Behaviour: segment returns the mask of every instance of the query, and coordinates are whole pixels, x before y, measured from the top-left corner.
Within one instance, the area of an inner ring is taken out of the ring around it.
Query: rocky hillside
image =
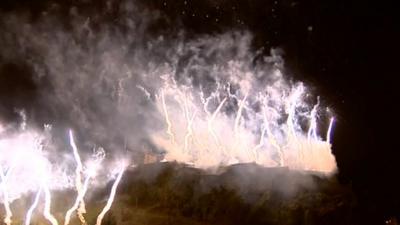
[[[120,184],[116,198],[111,210],[104,218],[103,225],[204,225],[210,224],[227,225],[273,225],[292,225],[296,224],[313,225],[336,224],[357,224],[354,212],[357,204],[354,196],[349,187],[339,184],[335,176],[327,177],[322,174],[289,170],[288,168],[266,168],[252,164],[239,164],[210,171],[206,171],[175,163],[154,163],[139,166],[125,172],[123,179]],[[86,197],[86,205],[87,211],[86,218],[89,225],[94,225],[98,214],[104,206],[112,184],[110,182],[105,188],[89,191]],[[61,225],[66,211],[72,204],[77,194],[72,190],[67,192],[53,192],[52,211]],[[14,212],[14,224],[23,224],[22,219],[27,207],[32,202],[32,196],[13,203],[12,207]],[[50,224],[38,212],[33,218],[32,225]],[[77,218],[72,218],[71,225],[80,224]],[[37,210],[42,211],[43,205]]]

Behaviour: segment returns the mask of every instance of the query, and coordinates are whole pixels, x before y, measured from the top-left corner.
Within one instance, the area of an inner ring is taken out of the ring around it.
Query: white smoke
[[[282,157],[288,157],[294,168],[318,170],[319,165],[307,165],[320,156],[310,152],[310,157],[302,151],[314,147],[320,150],[325,172],[335,169],[334,157],[330,154],[330,145],[318,136],[325,136],[325,130],[318,133],[314,132],[311,139],[307,133],[311,123],[325,111],[319,108],[311,115],[316,98],[311,96],[304,84],[290,81],[286,75],[282,58],[277,50],[272,50],[270,56],[262,57],[251,49],[252,34],[246,32],[236,31],[188,39],[183,31],[175,35],[154,35],[147,29],[163,17],[159,11],[152,12],[130,3],[118,4],[120,15],[116,21],[101,23],[101,14],[84,17],[76,7],[70,9],[66,26],[49,11],[34,23],[21,16],[4,16],[2,20],[7,34],[3,37],[10,47],[2,51],[4,59],[24,58],[34,71],[35,81],[39,87],[40,100],[44,105],[41,110],[49,113],[49,122],[56,128],[65,124],[72,126],[87,144],[101,146],[111,152],[142,151],[143,144],[151,142],[155,151],[166,151],[168,156],[181,153],[176,148],[188,148],[188,141],[176,140],[182,143],[171,149],[160,133],[165,132],[164,110],[160,105],[160,95],[163,90],[174,131],[180,139],[187,135],[188,117],[194,117],[192,127],[202,139],[207,147],[192,146],[191,154],[203,155],[199,152],[209,151],[219,154],[214,143],[223,142],[216,145],[236,145],[233,153],[233,146],[223,146],[225,154],[235,154],[223,160],[214,155],[209,159],[203,159],[214,165],[238,162],[256,161],[269,166],[291,164],[282,162]],[[225,97],[225,102],[213,120],[216,135],[212,134],[214,141],[210,141],[208,119]],[[176,100],[184,95],[188,96],[188,115],[181,109],[183,105]],[[242,100],[243,104],[239,117],[237,111]],[[290,135],[296,136],[296,142],[288,140]],[[281,148],[273,147],[272,137]],[[257,158],[246,156],[242,154],[257,154]],[[295,162],[300,156],[304,158],[303,162]],[[330,119],[325,119],[324,124],[328,123]],[[237,140],[237,135],[244,136]],[[18,51],[12,53],[10,48]]]

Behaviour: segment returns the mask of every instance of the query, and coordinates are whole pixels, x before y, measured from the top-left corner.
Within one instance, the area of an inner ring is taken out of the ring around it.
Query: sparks
[[[82,178],[81,178],[83,170],[83,166],[81,160],[76,143],[75,142],[72,130],[69,130],[69,134],[70,144],[72,148],[74,157],[77,165],[76,167],[75,174],[75,182],[77,193],[77,197],[75,202],[73,206],[67,211],[64,222],[65,225],[68,225],[70,221],[70,218],[73,212],[78,209],[77,213],[80,220],[82,224],[86,224],[86,222],[83,215],[86,211],[85,206],[83,199],[84,196],[86,192],[87,186],[86,182],[87,184],[89,181],[90,177],[89,175],[85,181],[86,187],[85,185],[82,189]]]
[[[216,117],[220,111],[222,107],[226,101],[228,99],[224,98],[218,106],[216,110],[213,113],[210,119],[209,118],[207,122],[208,128],[208,130],[210,134],[213,138],[218,149],[223,149],[223,148],[220,144],[219,138],[218,137],[214,130],[214,121]],[[225,151],[224,153],[226,153]]]
[[[122,167],[118,173],[117,177],[112,186],[110,195],[105,206],[98,216],[97,218],[96,225],[101,225],[102,220],[105,215],[110,209],[114,200],[117,188],[124,172],[125,171],[125,167]]]
[[[6,214],[4,219],[4,223],[7,225],[11,225],[12,219],[11,221],[12,213],[10,206],[9,197],[9,196],[6,183],[7,178],[6,173],[5,175],[3,169],[0,165],[0,170],[1,186],[3,194],[3,203],[5,210]]]
[[[91,177],[92,176],[88,175],[85,180],[83,186],[82,190],[79,193],[75,201],[73,206],[68,210],[65,216],[64,225],[68,225],[70,221],[70,218],[73,212],[78,209],[80,203],[83,202],[83,199],[87,191],[89,183]],[[82,219],[81,218],[81,222],[84,223],[86,222],[82,222]]]
[[[166,132],[170,137],[172,143],[175,143],[175,137],[172,131],[172,125],[170,120],[169,117],[165,100],[165,96],[163,90],[161,93],[161,98],[164,112],[165,118],[166,124],[167,122],[167,130]]]
[[[317,139],[317,111],[319,104],[319,99],[317,103],[315,106],[314,106],[311,112],[310,119],[310,126],[308,132],[308,140],[310,140],[312,139],[310,138]]]
[[[45,219],[52,225],[58,225],[59,223],[53,211],[52,204],[52,191],[70,189],[74,183],[78,194],[72,207],[66,211],[64,220],[64,224],[68,225],[71,219],[71,215],[76,211],[79,218],[82,224],[87,224],[84,218],[85,208],[83,207],[84,198],[92,179],[96,176],[99,166],[105,156],[105,151],[101,148],[96,149],[90,160],[88,160],[84,167],[76,144],[74,138],[72,130],[69,130],[69,143],[72,149],[76,165],[74,176],[70,177],[56,164],[49,160],[46,147],[43,140],[44,136],[32,131],[27,127],[19,133],[0,139],[0,178],[1,199],[5,209],[5,213],[4,224],[11,225],[13,215],[10,206],[13,201],[20,198],[24,195],[36,190],[34,199],[25,216],[24,224],[29,225],[32,219],[33,213],[40,203],[42,198],[44,204],[42,213]],[[113,199],[115,194],[114,187],[111,198]],[[121,178],[122,174],[118,175],[118,183]],[[72,177],[75,182],[69,182]],[[110,202],[106,207],[110,207]],[[84,181],[81,180],[84,175]],[[7,168],[6,172],[3,168]],[[109,209],[105,208],[105,212]]]
[[[31,219],[33,212],[36,208],[39,202],[40,197],[41,193],[41,189],[39,189],[39,190],[35,196],[34,200],[31,206],[28,210],[25,218],[25,225],[30,225],[31,221]]]
[[[331,135],[333,127],[335,120],[335,119],[333,116],[330,120],[329,126],[328,129],[326,136],[326,139],[328,143],[331,143]]]
[[[266,166],[287,166],[294,169],[305,170],[313,170],[331,173],[336,170],[336,161],[331,151],[330,138],[333,120],[327,132],[327,137],[325,141],[318,135],[318,114],[320,106],[319,97],[314,107],[309,107],[305,100],[310,96],[303,83],[289,84],[284,81],[278,69],[275,73],[277,81],[260,90],[258,81],[253,79],[251,74],[244,73],[247,77],[242,76],[236,65],[232,63],[235,76],[229,80],[216,81],[215,89],[205,92],[201,85],[199,90],[194,87],[185,85],[181,87],[173,77],[164,77],[164,84],[156,94],[162,97],[156,101],[157,108],[164,117],[168,136],[156,134],[152,135],[154,143],[166,151],[165,161],[178,161],[202,168],[215,167],[221,165],[230,165],[236,163],[245,163],[254,162]],[[189,149],[189,138],[192,138],[191,144]],[[189,114],[196,111],[196,116]],[[176,128],[172,134],[172,127]],[[252,86],[257,87],[253,91]],[[166,101],[167,97],[170,101]]]
[[[52,199],[51,193],[47,184],[44,183],[43,185],[43,189],[45,197],[45,203],[43,212],[43,216],[52,224],[50,225],[58,225],[58,222],[56,218],[52,215],[51,210],[51,197]]]

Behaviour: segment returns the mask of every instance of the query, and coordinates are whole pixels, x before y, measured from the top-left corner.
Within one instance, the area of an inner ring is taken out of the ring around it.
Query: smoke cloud
[[[21,131],[21,123],[26,122],[26,129],[44,133],[44,124],[51,124],[50,142],[54,145],[51,157],[55,157],[54,161],[67,161],[66,169],[73,162],[67,140],[67,129],[74,130],[77,142],[85,157],[90,157],[95,150],[104,149],[111,166],[116,159],[125,158],[135,163],[140,163],[144,154],[152,154],[169,161],[175,160],[203,168],[240,163],[256,162],[266,166],[286,166],[297,169],[335,172],[336,163],[324,130],[319,132],[316,119],[322,119],[325,125],[330,123],[323,108],[315,106],[317,100],[303,83],[291,81],[285,74],[284,62],[279,49],[272,49],[270,56],[264,56],[251,48],[252,36],[250,32],[238,30],[192,37],[178,26],[158,28],[173,23],[159,11],[146,8],[142,4],[122,1],[106,3],[100,10],[82,9],[76,7],[64,8],[56,4],[49,5],[46,10],[35,16],[27,12],[5,14],[0,17],[0,54],[2,87],[6,88],[1,97],[0,117],[2,128],[1,135],[7,137]],[[3,163],[13,152],[8,149],[1,149]],[[19,116],[22,110],[27,119]],[[19,85],[7,87],[8,83]]]

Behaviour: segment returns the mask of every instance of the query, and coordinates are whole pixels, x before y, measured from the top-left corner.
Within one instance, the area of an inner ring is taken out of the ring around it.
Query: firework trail
[[[331,143],[331,135],[333,127],[335,120],[335,119],[333,116],[330,120],[330,121],[326,137],[327,142],[330,143]]]
[[[25,225],[30,225],[31,221],[31,219],[33,212],[36,208],[39,202],[40,197],[41,193],[41,189],[39,189],[39,190],[35,196],[34,201],[31,206],[28,210],[25,218]]]
[[[51,197],[52,199],[51,193],[47,184],[45,183],[44,183],[42,188],[43,188],[45,200],[45,203],[43,211],[43,215],[51,224],[52,225],[58,225],[58,222],[56,218],[52,215],[51,210]]]
[[[69,134],[70,144],[72,148],[74,157],[77,164],[75,172],[75,183],[77,192],[77,196],[76,200],[74,204],[67,212],[65,216],[65,219],[64,224],[67,225],[69,224],[72,213],[76,210],[78,210],[77,214],[82,224],[86,224],[83,214],[86,212],[84,203],[83,198],[87,190],[88,183],[90,178],[88,175],[85,181],[84,187],[82,189],[82,179],[83,167],[79,153],[74,138],[72,130],[69,130]]]
[[[73,212],[78,209],[79,205],[83,200],[85,194],[86,194],[88,187],[91,176],[89,175],[88,175],[84,182],[82,190],[79,193],[75,201],[73,206],[68,210],[65,216],[65,220],[64,225],[68,225],[70,221],[70,218]]]
[[[125,170],[125,167],[122,167],[118,173],[118,174],[112,186],[111,191],[109,197],[105,206],[98,216],[96,221],[96,225],[101,225],[101,223],[105,215],[110,209],[114,200],[116,193],[117,188],[121,180],[123,174]]]
[[[172,125],[170,121],[169,117],[165,100],[164,93],[165,92],[161,91],[161,96],[163,108],[164,113],[165,117],[165,120],[167,124],[167,131],[166,131],[167,133],[170,137],[172,143],[175,143],[175,139],[174,135],[172,131]]]

